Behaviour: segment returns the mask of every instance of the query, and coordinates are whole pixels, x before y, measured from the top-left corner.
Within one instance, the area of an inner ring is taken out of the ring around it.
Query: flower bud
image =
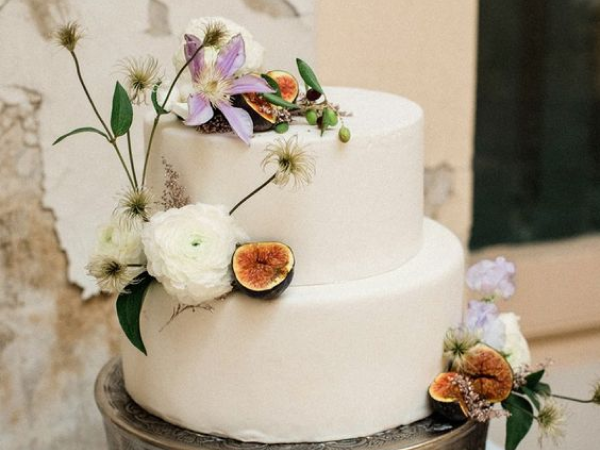
[[[323,116],[325,123],[329,126],[335,126],[338,122],[338,117],[337,113],[331,108],[327,107],[323,110]]]
[[[342,126],[338,132],[338,136],[341,142],[346,143],[351,139],[351,134],[350,129],[345,126]]]
[[[317,123],[318,117],[316,111],[312,109],[310,109],[305,113],[305,117],[307,121],[310,125],[316,125]]]
[[[321,97],[321,93],[313,89],[309,89],[306,94],[306,99],[312,102],[313,102],[317,100]]]
[[[275,126],[275,130],[278,134],[282,134],[287,132],[289,129],[289,123],[287,122],[280,122]]]

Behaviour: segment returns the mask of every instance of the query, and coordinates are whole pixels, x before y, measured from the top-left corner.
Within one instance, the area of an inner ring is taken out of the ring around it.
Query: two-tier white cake
[[[285,136],[297,135],[300,142],[315,156],[317,169],[312,184],[301,190],[282,189],[272,184],[235,212],[236,219],[253,240],[278,240],[292,246],[297,260],[293,284],[281,297],[270,301],[252,299],[236,292],[215,305],[214,311],[187,311],[167,325],[176,303],[157,282],[150,287],[142,310],[141,331],[147,350],[147,357],[123,339],[123,363],[126,389],[138,404],[168,421],[196,431],[236,438],[244,441],[277,442],[323,441],[367,435],[430,415],[427,387],[442,368],[441,347],[446,330],[461,320],[463,253],[459,242],[444,226],[423,217],[423,113],[418,105],[394,95],[354,89],[327,88],[328,98],[353,115],[344,119],[352,131],[352,141],[343,145],[332,131],[321,137],[317,128],[295,123]],[[178,171],[192,201],[232,206],[267,176],[260,167],[266,145],[281,136],[273,132],[256,134],[249,147],[232,135],[202,134],[171,117],[162,121],[157,132],[150,167],[150,185],[159,193],[164,183],[162,156]]]

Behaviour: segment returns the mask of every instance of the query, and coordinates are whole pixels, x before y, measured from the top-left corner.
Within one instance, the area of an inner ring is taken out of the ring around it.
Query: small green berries
[[[349,142],[351,138],[351,134],[350,129],[345,126],[343,126],[339,129],[338,136],[341,142],[345,143]]]
[[[275,126],[275,130],[278,134],[282,134],[287,132],[289,129],[289,123],[287,122],[280,122]]]
[[[335,126],[338,122],[338,117],[337,113],[331,108],[327,107],[323,110],[323,117],[324,123],[328,126]]]
[[[309,125],[315,125],[317,124],[318,116],[315,110],[311,109],[310,109],[306,111],[305,116],[306,119]]]

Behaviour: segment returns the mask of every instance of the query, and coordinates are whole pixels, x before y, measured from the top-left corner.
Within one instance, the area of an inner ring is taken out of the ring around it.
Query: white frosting
[[[235,294],[215,306],[215,311],[186,311],[165,327],[176,304],[157,283],[151,286],[142,310],[141,329],[148,353],[145,357],[124,338],[122,351],[126,387],[133,399],[149,411],[171,422],[196,431],[233,437],[245,441],[276,442],[324,441],[366,435],[423,418],[430,413],[427,398],[427,386],[442,369],[442,342],[446,329],[460,321],[462,292],[463,254],[460,243],[448,230],[427,219],[424,224],[424,245],[416,256],[396,270],[365,279],[321,286],[291,286],[278,300],[262,301]]]
[[[422,242],[423,178],[422,139],[423,117],[419,106],[403,98],[386,93],[344,88],[326,88],[328,99],[353,115],[343,119],[352,132],[352,140],[346,145],[337,139],[337,130],[330,130],[320,137],[318,128],[306,125],[304,119],[298,118],[285,137],[296,134],[316,159],[316,174],[310,186],[297,190],[270,185],[236,211],[236,219],[253,240],[278,240],[292,246],[298,262],[293,285],[311,285],[340,282],[364,278],[393,270],[416,254]],[[172,116],[163,119],[156,133],[149,175],[150,185],[159,197],[164,183],[161,155],[181,174],[181,180],[192,200],[207,203],[233,205],[268,178],[272,174],[263,172],[260,164],[264,157],[266,145],[281,136],[273,132],[255,134],[250,148],[233,135],[205,135],[183,125]],[[151,118],[147,118],[146,133],[150,130]]]

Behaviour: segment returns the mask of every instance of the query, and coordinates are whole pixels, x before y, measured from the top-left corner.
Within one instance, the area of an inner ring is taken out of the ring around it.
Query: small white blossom
[[[147,266],[148,272],[158,280],[169,294],[175,296],[182,304],[195,305],[223,296],[231,291],[233,281],[230,268],[231,259],[237,243],[249,239],[228,213],[226,207],[198,203],[158,213],[153,216],[143,230],[142,239],[148,262]]]
[[[513,313],[501,313],[498,319],[504,326],[505,341],[503,346],[500,350],[506,355],[507,360],[513,369],[517,369],[521,367],[528,366],[531,362],[531,356],[528,344],[520,329],[519,323],[520,317]]]
[[[180,39],[181,43],[177,52],[174,56],[173,60],[176,70],[179,70],[186,62],[184,50],[185,42],[184,35],[186,34],[195,36],[202,41],[204,39],[206,30],[210,27],[219,26],[224,32],[224,39],[220,40],[224,44],[236,35],[241,34],[245,44],[246,61],[238,71],[238,75],[254,72],[261,73],[265,50],[254,38],[252,34],[245,28],[230,20],[220,17],[203,17],[201,18],[192,20],[187,26]],[[205,59],[207,63],[213,63],[220,47],[207,47],[205,53]],[[185,71],[182,76],[182,81],[190,81],[190,77],[189,72]]]
[[[141,236],[141,224],[137,222],[124,220],[115,216],[111,222],[100,228],[95,253],[97,255],[110,256],[119,260],[126,264],[135,264],[139,265],[145,263],[145,258],[142,245]]]

